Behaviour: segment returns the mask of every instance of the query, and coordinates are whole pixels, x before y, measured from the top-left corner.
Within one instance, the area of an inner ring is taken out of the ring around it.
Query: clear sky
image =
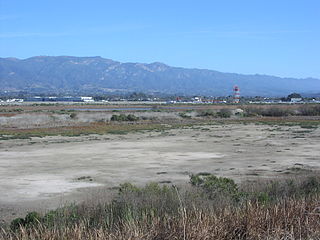
[[[0,57],[9,57],[26,58],[38,55],[100,56],[123,62],[162,62],[174,66],[204,68],[227,72],[268,74],[272,75],[292,77],[315,77],[320,78],[320,0],[0,0]]]

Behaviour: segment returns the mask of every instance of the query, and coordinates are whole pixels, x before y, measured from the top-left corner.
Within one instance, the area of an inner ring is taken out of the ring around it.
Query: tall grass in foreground
[[[43,216],[33,213],[28,214],[25,219],[17,219],[11,223],[11,228],[3,228],[0,232],[0,239],[39,239],[43,240],[78,239],[170,239],[259,239],[320,239],[320,178],[312,176],[301,179],[292,179],[281,182],[267,182],[246,190],[240,186],[236,185],[231,179],[220,178],[208,174],[191,176],[190,182],[192,186],[187,189],[149,184],[142,188],[129,184],[120,185],[118,197],[112,203],[89,204],[74,205],[52,211]]]

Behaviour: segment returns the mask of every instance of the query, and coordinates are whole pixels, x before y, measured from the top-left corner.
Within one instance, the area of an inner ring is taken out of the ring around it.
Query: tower
[[[233,99],[234,103],[239,103],[240,99],[240,89],[236,84],[233,88]]]

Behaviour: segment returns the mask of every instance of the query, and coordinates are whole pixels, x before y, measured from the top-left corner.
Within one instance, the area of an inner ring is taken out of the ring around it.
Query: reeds
[[[1,234],[1,239],[22,239],[26,240],[37,239],[41,240],[80,239],[158,239],[183,239],[185,230],[185,239],[193,239],[197,240],[210,239],[304,239],[320,239],[320,213],[313,211],[319,204],[320,198],[318,198],[300,200],[290,199],[268,207],[257,204],[248,203],[246,207],[239,209],[224,208],[216,212],[208,212],[203,210],[193,209],[187,209],[185,217],[177,216],[169,216],[155,217],[148,221],[145,220],[119,223],[118,227],[111,230],[107,228],[93,228],[89,226],[86,221],[79,222],[73,225],[60,228],[38,225],[29,229],[22,228],[17,232],[6,232],[4,229]]]
[[[209,239],[222,240],[236,239],[257,240],[269,240],[284,239],[288,240],[305,239],[320,239],[320,210],[319,179],[312,178],[314,192],[296,191],[276,194],[267,191],[269,183],[259,184],[259,188],[253,191],[263,191],[272,197],[262,200],[253,196],[259,196],[253,192],[245,192],[241,201],[229,192],[220,191],[222,195],[218,199],[211,194],[207,194],[208,188],[204,189],[194,186],[185,190],[176,187],[160,186],[156,184],[150,184],[143,188],[139,188],[130,184],[121,185],[118,197],[110,203],[100,204],[91,204],[74,205],[52,211],[41,217],[36,214],[30,214],[26,217],[28,221],[13,228],[4,227],[0,232],[0,239],[17,240],[48,240],[73,239],[78,240],[82,239],[95,240],[109,239],[152,240],[192,239],[197,240]],[[225,191],[230,183],[224,179],[209,177],[210,181],[216,181]],[[310,179],[301,180],[293,186],[298,189],[305,183],[310,183]],[[289,183],[279,183],[279,190]]]

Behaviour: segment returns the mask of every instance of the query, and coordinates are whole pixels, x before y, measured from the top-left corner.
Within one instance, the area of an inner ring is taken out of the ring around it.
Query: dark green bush
[[[10,225],[10,229],[14,231],[18,230],[20,227],[24,227],[25,226],[25,222],[24,218],[17,218],[13,220],[12,220]]]
[[[71,113],[70,116],[70,118],[74,119],[75,117],[76,119],[77,114],[75,113]]]
[[[52,210],[47,213],[45,215],[42,220],[43,223],[47,226],[53,226],[55,222],[55,221],[58,217],[58,211],[56,210]]]
[[[119,115],[112,115],[111,120],[112,121],[135,121],[139,120],[139,117],[136,116],[132,114],[124,115],[126,114],[121,114]]]
[[[320,181],[319,177],[313,176],[311,176],[306,179],[306,180],[302,182],[301,187],[300,189],[304,192],[302,192],[303,195],[307,195],[316,193],[320,193]]]
[[[200,110],[202,111],[198,111],[197,116],[204,117],[216,117],[216,113],[214,111],[210,110]]]
[[[120,184],[119,190],[119,194],[131,192],[140,192],[141,190],[141,189],[134,185],[130,183],[123,183],[125,184]]]
[[[130,115],[127,115],[127,121],[135,121],[139,120],[139,117],[136,116],[132,114],[128,114]]]
[[[217,112],[217,116],[221,118],[230,118],[232,114],[232,113],[230,109],[223,108],[225,109],[222,109]]]
[[[35,212],[31,212],[27,214],[25,218],[25,224],[28,225],[34,225],[39,223],[41,219],[41,217],[39,213]]]
[[[213,175],[202,175],[198,174],[196,175],[191,175],[190,179],[190,183],[194,186],[202,188],[209,197],[211,199],[213,199],[217,197],[221,197],[222,195],[234,197],[236,197],[239,193],[237,184],[231,179],[222,177],[217,177]]]
[[[39,213],[35,212],[31,212],[27,214],[24,219],[22,218],[17,218],[12,221],[10,225],[10,228],[15,231],[21,227],[31,227],[37,225],[42,219]]]
[[[179,116],[183,118],[187,118],[190,119],[191,117],[191,116],[186,114],[186,112],[181,112],[180,111]]]

